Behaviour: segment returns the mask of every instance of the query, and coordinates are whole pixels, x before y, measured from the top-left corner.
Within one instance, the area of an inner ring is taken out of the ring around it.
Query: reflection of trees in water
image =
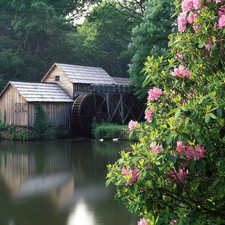
[[[8,144],[3,142],[0,143],[1,148],[0,152],[5,156],[0,158],[0,203],[0,224],[7,224],[14,220],[16,225],[66,225],[66,215],[59,214],[58,211],[67,201],[71,200],[71,204],[75,205],[78,199],[83,197],[85,201],[91,202],[94,212],[95,217],[101,221],[108,221],[108,217],[112,222],[104,222],[103,224],[111,225],[130,224],[128,215],[121,205],[116,206],[117,202],[113,201],[113,196],[114,192],[109,188],[105,188],[106,165],[113,162],[117,159],[119,151],[129,149],[130,143],[124,142],[96,142],[84,140],[65,140],[61,141],[23,142],[8,142]],[[43,177],[48,178],[49,175],[66,171],[73,171],[71,179],[58,188],[54,188],[45,195],[40,196],[28,201],[24,199],[12,206],[12,199],[15,201],[13,197],[25,182],[37,177]],[[125,218],[120,220],[123,222],[118,222],[117,217]],[[70,213],[68,209],[65,213]]]
[[[93,150],[94,154],[103,155],[105,155],[115,157],[116,160],[118,157],[118,148],[120,152],[122,150],[126,151],[130,151],[131,150],[131,146],[132,142],[124,141],[104,141],[102,142],[98,141],[94,141],[92,142],[93,146]]]
[[[72,163],[74,171],[75,181],[75,185],[86,185],[93,182],[102,182],[104,185],[107,171],[106,165],[110,163],[114,163],[118,159],[119,151],[124,150],[131,150],[130,146],[131,142],[121,141],[118,142],[108,141],[101,142],[97,141],[88,141],[83,140],[71,143],[70,149],[71,149],[70,153],[71,155]]]

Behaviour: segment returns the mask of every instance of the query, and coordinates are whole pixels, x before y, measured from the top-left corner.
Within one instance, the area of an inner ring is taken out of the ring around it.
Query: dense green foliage
[[[86,19],[82,25],[77,30],[77,34],[82,42],[83,50],[83,60],[82,64],[88,63],[93,66],[99,66],[103,68],[112,76],[119,76],[121,77],[128,76],[127,69],[128,71],[128,64],[130,60],[131,56],[127,50],[127,46],[130,42],[131,32],[132,28],[137,24],[137,19],[136,21],[134,17],[131,21],[128,14],[122,9],[113,4],[104,3],[97,7],[94,7],[90,14]]]
[[[39,140],[48,139],[56,139],[57,137],[57,129],[55,125],[47,119],[43,108],[41,103],[40,102],[36,102],[38,103],[35,103],[36,115],[36,119],[31,131],[30,136],[31,139]]]
[[[130,64],[131,58],[140,58],[139,63],[142,65],[147,55],[136,55],[137,48],[132,48],[128,49],[128,45],[140,37],[145,37],[142,42],[146,42],[145,47],[149,45],[149,39],[152,45],[157,41],[153,35],[148,36],[154,29],[144,29],[142,33],[134,32],[132,41],[132,29],[143,22],[143,13],[147,5],[149,5],[148,9],[144,17],[144,24],[147,20],[146,28],[150,24],[149,20],[156,22],[160,16],[156,13],[151,12],[161,10],[160,6],[164,7],[163,0],[158,1],[156,9],[153,1],[142,0],[132,1],[125,0],[121,1],[117,0],[115,1],[107,0],[103,1],[99,0],[76,1],[70,0],[57,1],[49,0],[1,0],[0,5],[0,88],[1,90],[9,80],[32,81],[40,81],[55,61],[56,62],[96,66],[103,67],[111,76],[117,76],[128,77],[128,64]],[[166,29],[161,28],[158,33],[163,39],[162,35],[167,35]],[[85,15],[85,19],[83,24],[77,24],[80,17]],[[136,75],[132,71],[132,78],[136,83]],[[132,61],[131,68],[136,65],[136,61]],[[167,21],[159,26],[161,27],[167,25]],[[151,19],[147,19],[149,12]],[[139,70],[137,76],[139,81]],[[155,21],[152,18],[157,17]]]
[[[173,25],[176,17],[172,17],[174,9],[173,0],[153,0],[148,2],[147,6],[146,4],[146,9],[143,15],[143,22],[135,27],[133,30],[132,41],[129,46],[129,51],[131,52],[132,56],[131,62],[129,66],[129,73],[133,84],[135,88],[134,89],[135,94],[142,98],[146,96],[147,89],[142,87],[142,84],[145,78],[144,72],[142,71],[144,63],[148,55],[152,55],[157,56],[165,54],[168,48],[168,36],[172,31]]]
[[[178,32],[170,36],[170,53],[165,57],[159,57],[149,56],[144,69],[146,73],[144,84],[150,88],[147,94],[146,122],[141,124],[136,121],[130,121],[129,126],[130,130],[134,130],[140,134],[139,143],[132,145],[132,152],[122,151],[120,159],[114,164],[108,166],[107,184],[113,183],[117,190],[116,198],[122,201],[131,213],[139,211],[141,218],[137,225],[172,224],[186,225],[193,224],[197,225],[204,224],[225,224],[225,165],[224,161],[225,153],[225,103],[224,99],[225,93],[224,79],[225,63],[224,59],[225,9],[224,1],[200,1],[185,0],[181,1],[175,1],[176,11],[178,18]]]

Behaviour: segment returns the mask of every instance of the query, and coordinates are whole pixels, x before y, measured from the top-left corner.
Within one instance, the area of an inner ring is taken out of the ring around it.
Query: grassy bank
[[[122,125],[106,123],[102,123],[104,124],[94,124],[92,129],[92,133],[95,139],[113,139],[126,140],[130,140],[134,141],[138,138],[134,136],[130,136],[130,131],[129,133],[128,125]]]

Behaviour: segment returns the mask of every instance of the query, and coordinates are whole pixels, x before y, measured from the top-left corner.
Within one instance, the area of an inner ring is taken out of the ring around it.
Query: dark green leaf
[[[208,114],[211,118],[216,119],[218,118],[214,115],[216,114],[210,113]]]
[[[209,123],[211,118],[208,113],[207,115],[206,113],[205,118],[205,123]]]
[[[169,144],[172,142],[172,132],[168,132],[170,133],[168,134],[166,143]]]
[[[166,156],[168,160],[174,163],[176,163],[177,158],[172,155],[171,155],[169,152]]]
[[[218,108],[216,111],[218,117],[222,117],[222,112],[221,108]]]
[[[191,172],[194,172],[195,165],[195,161],[194,160],[190,160],[189,163],[188,167]]]
[[[196,162],[197,167],[199,170],[204,172],[205,170],[205,163],[201,160],[200,160]]]
[[[178,120],[181,114],[181,110],[179,109],[178,109],[175,114],[174,121],[175,124]]]

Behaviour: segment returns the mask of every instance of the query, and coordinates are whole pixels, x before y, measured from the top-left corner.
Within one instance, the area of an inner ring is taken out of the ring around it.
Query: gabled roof
[[[9,85],[12,85],[24,98],[27,102],[73,102],[73,100],[58,84],[54,83],[38,83],[24,82],[10,81],[0,95],[1,97]]]
[[[65,64],[59,63],[55,63],[44,77],[42,80],[43,82],[45,78],[50,73],[52,69],[56,66],[62,71],[63,71],[66,76],[68,76],[68,77],[72,83],[91,84],[115,84],[115,81],[106,71],[99,67],[82,66],[78,65]]]

